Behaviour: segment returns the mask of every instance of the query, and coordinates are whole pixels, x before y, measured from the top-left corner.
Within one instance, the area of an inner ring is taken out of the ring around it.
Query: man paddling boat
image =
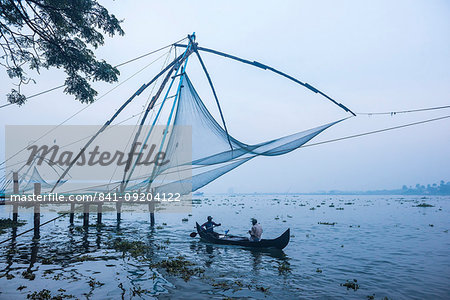
[[[208,233],[215,236],[218,236],[218,234],[214,232],[214,229],[212,229],[216,226],[221,226],[221,223],[218,223],[218,224],[212,221],[213,218],[210,216],[207,217],[207,222],[206,222],[200,227],[203,229]]]

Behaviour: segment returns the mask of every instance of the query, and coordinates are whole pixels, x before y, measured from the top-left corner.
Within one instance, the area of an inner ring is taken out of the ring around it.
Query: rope
[[[0,242],[0,244],[2,244],[9,241],[14,239],[29,232],[34,231],[34,227],[32,228],[27,230],[21,233],[16,235],[16,236],[9,238]],[[40,227],[58,219],[68,214],[69,213],[64,213],[60,215],[59,216],[49,220],[39,225],[39,227]]]
[[[153,51],[147,53],[119,64],[114,66],[116,68],[120,67],[127,64],[143,58],[150,55],[165,49],[169,47],[171,47],[175,44],[180,42],[186,39],[187,38],[184,38],[176,42],[165,46]],[[61,85],[56,87],[48,89],[33,95],[26,97],[26,99],[29,99],[56,90],[64,87],[66,85]],[[16,103],[8,103],[1,106],[0,105],[0,109],[14,104]]]
[[[446,116],[440,117],[406,124],[382,129],[343,137],[324,141],[305,145],[300,147],[301,148],[310,147],[338,141],[359,137],[378,133],[408,127],[422,124],[441,120],[445,119],[450,118],[450,114]],[[193,170],[207,167],[211,167],[213,165],[202,165],[198,166],[181,169],[184,171]],[[253,158],[260,155],[254,155],[251,157],[240,157],[232,159],[227,162],[233,162]],[[108,184],[95,185],[83,188],[83,189],[90,188],[95,188],[102,187],[106,186],[110,184],[117,184],[121,181],[115,181]],[[82,191],[82,189],[72,189],[74,190],[63,191],[63,193],[67,193],[79,191]],[[135,180],[147,178],[147,174],[139,177],[134,178]],[[164,172],[163,175],[179,172],[179,171],[172,171]],[[276,151],[271,153],[275,154],[279,152],[285,152],[283,151]]]
[[[355,113],[358,115],[394,115],[404,113],[409,113],[426,111],[435,110],[445,109],[450,108],[450,105],[435,107],[409,110],[396,111],[386,112],[371,112]]]
[[[127,78],[123,81],[119,83],[108,91],[96,99],[96,101],[88,104],[89,105],[85,106],[78,111],[67,118],[57,125],[46,132],[36,140],[36,142],[38,141],[70,120],[88,108],[93,104],[98,102],[100,100],[119,87],[143,71],[147,68],[154,63],[159,60],[167,54],[167,52],[166,52],[133,74]],[[23,148],[10,157],[6,159],[4,161],[0,163],[0,166],[5,164],[8,160],[14,157],[27,148]],[[1,167],[0,170],[2,169]]]
[[[450,118],[450,114],[446,116],[441,117],[410,123],[406,124],[387,128],[358,134],[354,135],[352,135],[340,138],[333,139],[315,143],[309,144],[306,145],[301,147],[301,148],[319,145],[338,141],[343,140],[359,137],[372,134],[388,131],[403,128],[412,126],[431,122],[446,119],[446,118]]]

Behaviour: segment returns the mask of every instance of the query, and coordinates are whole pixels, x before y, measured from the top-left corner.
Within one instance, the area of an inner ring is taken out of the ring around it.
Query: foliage
[[[27,69],[39,72],[41,68],[49,68],[54,67],[64,70],[68,76],[65,81],[65,92],[74,95],[76,99],[84,103],[91,103],[97,94],[88,81],[100,81],[113,82],[118,80],[119,71],[103,60],[97,60],[92,50],[104,44],[104,33],[112,37],[116,34],[123,35],[124,33],[117,18],[95,0],[0,0],[0,45],[3,53],[0,57],[0,64],[5,68],[9,77],[18,80],[17,89],[12,89],[7,96],[9,102],[21,105],[26,102],[26,98],[21,92],[21,86],[35,80],[29,78],[26,72]]]

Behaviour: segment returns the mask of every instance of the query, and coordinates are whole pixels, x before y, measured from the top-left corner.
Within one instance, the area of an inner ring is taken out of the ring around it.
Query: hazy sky
[[[315,86],[357,112],[389,111],[438,106],[450,104],[450,2],[446,1],[407,1],[131,1],[100,1],[122,20],[126,36],[108,39],[106,45],[96,52],[98,57],[117,64],[175,41],[195,31],[199,44],[270,65]],[[272,158],[257,158],[218,179],[202,190],[222,193],[232,187],[235,192],[303,192],[337,189],[349,190],[391,188],[450,179],[450,119],[335,143],[300,149],[286,155]],[[231,135],[244,142],[255,143],[297,132],[347,116],[344,112],[323,98],[275,74],[204,53],[204,58],[216,87]],[[4,156],[4,124],[58,124],[85,106],[59,90],[30,100],[25,106],[0,108],[1,141],[0,157]],[[329,129],[314,140],[316,142],[450,114],[450,109],[431,112],[392,116],[358,116]],[[128,96],[157,72],[162,65],[159,61],[75,117],[67,124],[102,124]],[[189,62],[187,72],[205,103],[217,114],[208,86],[196,60],[192,57]],[[25,87],[24,94],[31,94],[62,84],[65,75],[56,69],[34,77],[38,84]],[[122,81],[156,58],[158,54],[120,68]],[[0,94],[5,95],[13,86],[3,70],[0,74]],[[137,113],[145,101],[145,97],[128,109],[120,120]],[[95,83],[100,95],[110,89],[112,84]],[[7,102],[4,96],[0,104]]]

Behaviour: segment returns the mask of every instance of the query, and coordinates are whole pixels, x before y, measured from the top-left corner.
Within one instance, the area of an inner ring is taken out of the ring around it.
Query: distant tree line
[[[316,194],[339,195],[450,195],[450,182],[446,182],[442,179],[439,184],[428,184],[427,186],[419,184],[416,184],[415,187],[403,185],[402,189],[382,190],[360,191],[347,191],[333,190],[324,192],[310,193],[307,194]]]
[[[415,185],[415,187],[408,187],[404,184],[401,190],[402,194],[413,194],[417,195],[418,194],[423,195],[421,194],[438,195],[450,195],[450,182],[446,182],[446,183],[442,180],[441,180],[439,185],[435,183],[433,184],[429,184],[426,186],[418,184]]]

